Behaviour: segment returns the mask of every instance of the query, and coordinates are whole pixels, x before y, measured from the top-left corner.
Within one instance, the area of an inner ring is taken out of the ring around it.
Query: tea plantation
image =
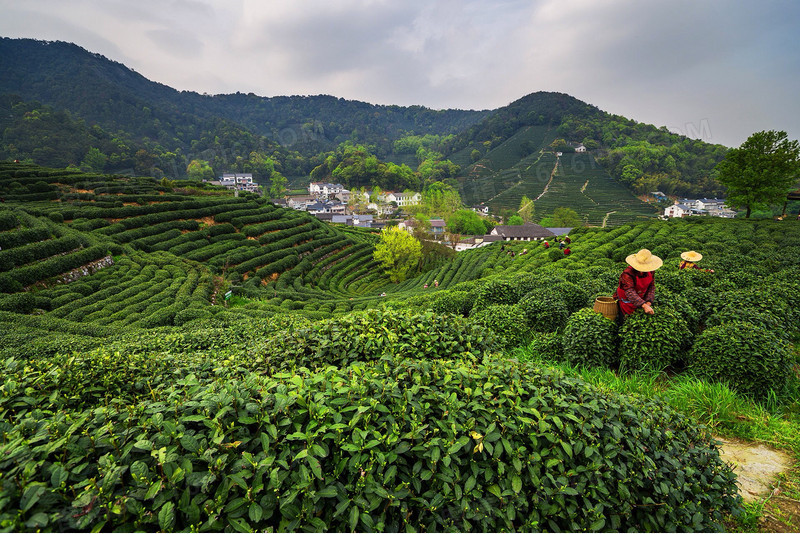
[[[592,385],[553,367],[560,363],[612,370],[621,375],[664,371],[663,376],[696,376],[710,383],[724,383],[744,398],[791,407],[798,394],[796,342],[800,339],[800,223],[712,219],[652,220],[610,228],[573,229],[570,255],[532,243],[495,244],[435,260],[423,274],[392,285],[371,259],[376,234],[329,225],[249,195],[220,195],[195,183],[180,188],[145,180],[0,164],[0,397],[0,529],[7,531],[309,531],[634,531],[721,530],[744,511],[734,475],[707,428],[657,398],[626,395]],[[665,260],[656,277],[655,316],[634,315],[621,327],[591,309],[595,296],[613,294],[626,255],[646,247]],[[713,272],[678,272],[679,255],[684,250],[700,251]]]

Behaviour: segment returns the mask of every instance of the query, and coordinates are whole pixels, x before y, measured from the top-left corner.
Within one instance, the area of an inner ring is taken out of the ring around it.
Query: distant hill
[[[265,136],[308,156],[331,148],[348,139],[390,148],[392,140],[407,132],[441,134],[458,132],[485,117],[488,112],[454,110],[438,111],[419,106],[404,107],[375,105],[328,96],[282,96],[270,98],[249,94],[209,95],[177,90],[147,79],[123,65],[70,43],[3,38],[0,42],[0,93],[13,94],[66,110],[106,129],[126,131],[137,137],[149,137],[188,150],[202,128],[208,128],[221,119],[244,127],[254,134]]]
[[[72,165],[91,172],[110,172],[182,178],[193,158],[208,161],[213,175],[230,169],[253,173],[265,184],[274,171],[295,178],[294,187],[302,187],[315,167],[344,141],[367,145],[379,159],[405,163],[414,169],[418,162],[413,152],[396,153],[396,142],[412,134],[440,139],[434,149],[462,168],[456,180],[466,204],[488,203],[495,211],[517,209],[522,195],[537,199],[537,217],[545,216],[555,207],[577,205],[587,220],[599,222],[610,212],[651,216],[656,210],[635,198],[658,190],[674,196],[719,196],[725,192],[714,178],[714,167],[728,149],[673,134],[666,130],[610,114],[563,93],[534,92],[500,109],[488,111],[434,110],[419,106],[381,106],[323,95],[263,97],[252,94],[209,95],[175,89],[149,80],[125,66],[70,43],[0,38],[0,158],[25,160],[56,167]],[[582,144],[588,151],[573,162],[574,149]],[[618,198],[623,204],[606,204],[597,198]],[[584,198],[596,186],[601,189],[595,197]],[[564,153],[556,168],[556,152]]]

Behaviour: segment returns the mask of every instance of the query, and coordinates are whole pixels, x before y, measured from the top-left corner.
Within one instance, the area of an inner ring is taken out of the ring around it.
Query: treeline
[[[725,188],[716,181],[714,168],[725,156],[728,148],[672,133],[665,127],[658,128],[614,115],[600,116],[567,116],[557,128],[558,134],[568,139],[581,142],[589,149],[598,149],[597,158],[613,177],[639,194],[646,194],[653,191],[661,191],[669,195],[717,197],[724,194]]]
[[[448,160],[440,153],[420,145],[415,149],[414,136],[402,138],[395,143],[401,150],[408,151],[412,150],[416,153],[418,164],[415,171],[405,163],[397,164],[390,161],[382,161],[374,154],[375,148],[346,142],[327,154],[318,156],[323,161],[310,172],[311,181],[332,180],[342,184],[349,189],[367,188],[372,189],[378,188],[389,191],[420,190],[430,183],[454,178],[460,172],[461,168]]]

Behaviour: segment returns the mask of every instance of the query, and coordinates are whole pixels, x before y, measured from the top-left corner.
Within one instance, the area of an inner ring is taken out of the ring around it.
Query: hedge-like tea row
[[[20,361],[4,361],[4,376],[14,376],[14,385],[0,401],[4,413],[16,415],[0,420],[6,440],[0,447],[0,521],[11,530],[255,530],[376,531],[425,530],[492,531],[633,530],[637,531],[718,530],[725,513],[741,509],[733,472],[720,458],[712,437],[659,403],[638,405],[622,397],[603,394],[579,381],[503,359],[480,363],[395,359],[313,372],[304,369],[269,377],[207,366],[131,400],[126,397],[80,411],[65,409],[73,401],[68,394],[36,394],[32,399],[26,390],[33,379],[20,372]],[[93,353],[88,359],[102,362],[104,353]]]

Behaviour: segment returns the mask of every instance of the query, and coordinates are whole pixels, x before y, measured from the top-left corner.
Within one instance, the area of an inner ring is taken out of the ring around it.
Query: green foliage
[[[487,221],[482,218],[475,212],[471,210],[458,210],[447,219],[447,227],[450,232],[465,235],[483,235],[487,233]]]
[[[376,245],[373,255],[376,261],[381,264],[392,282],[402,282],[411,270],[417,266],[422,254],[422,245],[417,239],[398,227],[386,227],[381,232],[380,242]]]
[[[525,317],[525,323],[533,330],[539,332],[553,332],[562,330],[566,324],[569,316],[569,311],[562,295],[553,289],[545,288],[531,291],[516,304]]]
[[[437,313],[442,314],[457,314],[465,317],[469,315],[474,303],[473,296],[467,291],[453,290],[439,291],[435,296],[431,304],[431,309]]]
[[[475,293],[475,308],[480,308],[495,304],[516,304],[528,289],[521,285],[519,280],[497,279],[490,279],[479,287],[478,287]]]
[[[793,358],[789,345],[771,332],[749,322],[733,321],[706,329],[696,338],[689,357],[689,370],[700,377],[715,381],[725,382],[733,389],[746,395],[759,399],[765,399],[771,391],[780,393],[787,384],[792,374],[791,365]]]
[[[560,332],[533,332],[531,336],[531,340],[526,348],[525,353],[527,357],[531,356],[542,361],[557,361],[562,359],[563,350],[562,335]],[[521,356],[524,352],[519,350],[516,353]],[[522,356],[521,359],[526,359]]]
[[[639,310],[628,316],[620,330],[620,368],[629,371],[637,371],[648,370],[661,371],[676,363],[683,358],[685,350],[691,345],[692,335],[685,321],[678,312],[666,307],[656,307],[654,315],[649,315]]]
[[[174,317],[174,325],[179,326],[191,321],[210,318],[212,315],[211,311],[203,308],[187,308],[176,313]]]
[[[567,207],[559,207],[554,210],[552,216],[553,226],[558,227],[574,227],[582,225],[582,220],[576,211]]]
[[[19,423],[7,432],[0,457],[2,501],[9,504],[0,517],[10,529],[80,530],[129,528],[135,530],[316,530],[320,531],[417,529],[474,531],[523,530],[717,530],[724,513],[740,509],[733,473],[720,458],[712,438],[661,404],[639,405],[620,397],[601,394],[583,382],[527,365],[496,359],[480,365],[392,360],[342,369],[306,370],[269,377],[221,367],[205,367],[150,391],[147,396],[79,411],[62,408],[71,398],[61,395],[32,398],[33,405],[16,413]],[[1,401],[4,407],[18,404],[32,378],[21,374],[18,361],[5,361],[3,375],[13,377],[16,385]],[[46,446],[33,446],[36,436],[58,435],[61,439]],[[662,503],[659,515],[640,505],[650,499]],[[55,406],[51,416],[43,417],[39,405]],[[109,355],[97,352],[92,358],[100,362]],[[575,508],[593,512],[575,515]],[[591,434],[580,430],[590,424]]]
[[[584,308],[572,314],[567,322],[563,337],[563,357],[570,364],[574,366],[599,367],[615,367],[619,366],[618,345],[619,340],[616,323],[590,308]]]
[[[526,323],[526,317],[523,312],[518,306],[507,304],[497,304],[486,307],[473,307],[469,319],[475,324],[481,326],[484,331],[491,332],[499,338],[502,346],[506,348],[512,348],[526,343],[530,336],[530,329]]]
[[[730,150],[723,161],[717,165],[719,182],[727,188],[726,203],[734,207],[746,209],[745,217],[749,218],[753,209],[762,209],[771,204],[782,204],[786,199],[786,194],[796,187],[800,173],[800,145],[797,140],[789,141],[785,131],[762,131],[753,134],[738,148]]]
[[[482,328],[470,321],[454,315],[438,315],[429,311],[417,312],[406,310],[368,310],[273,334],[263,349],[263,358],[258,359],[266,365],[291,368],[299,362],[306,366],[346,365],[355,361],[372,360],[391,355],[424,358],[449,358],[455,355],[484,355],[495,347],[495,331]]]

